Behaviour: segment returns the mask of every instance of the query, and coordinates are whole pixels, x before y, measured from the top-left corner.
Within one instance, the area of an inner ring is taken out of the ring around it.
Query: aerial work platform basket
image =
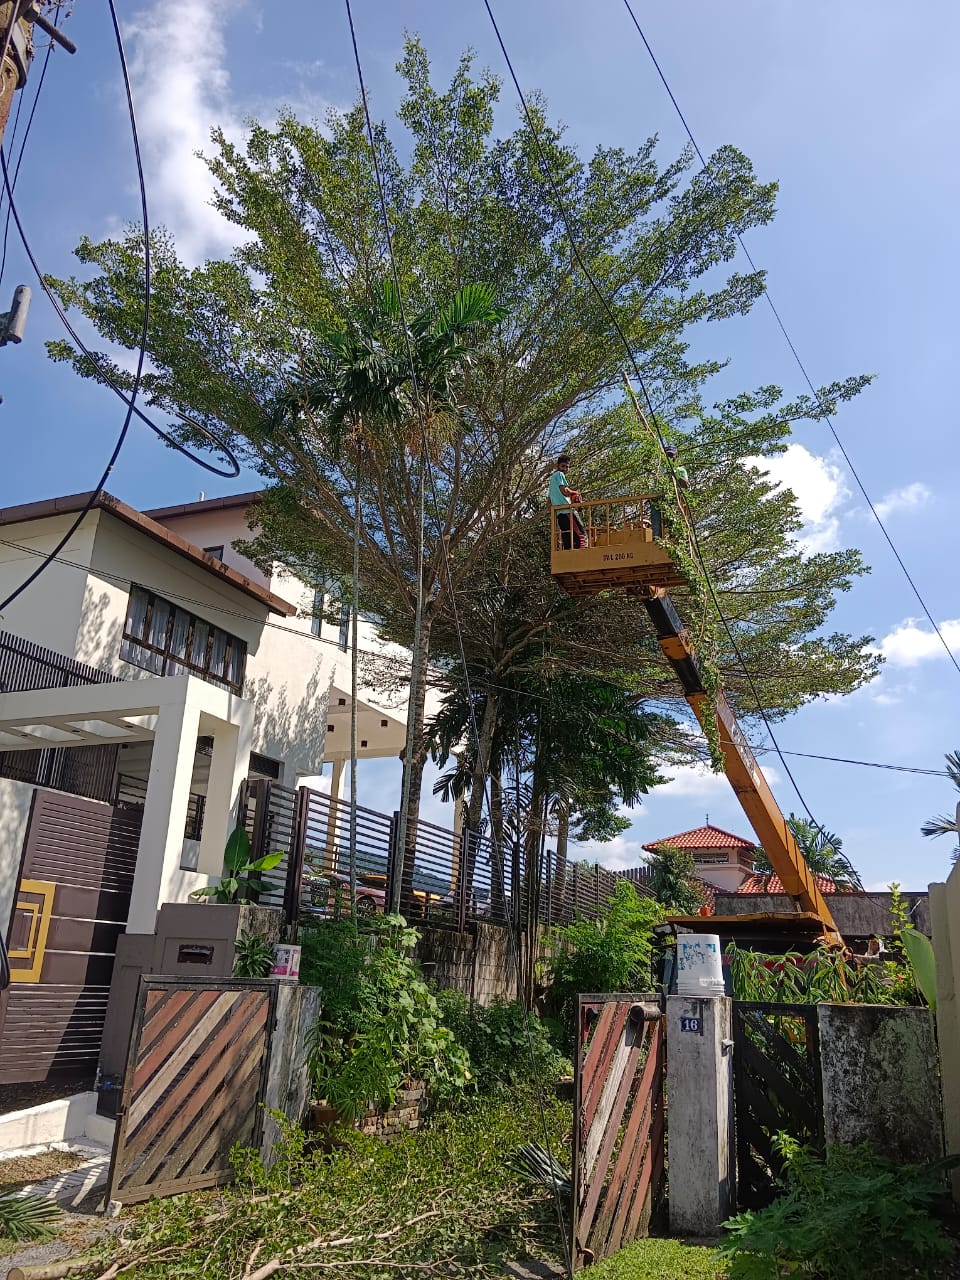
[[[572,595],[590,594],[611,588],[656,587],[667,589],[686,585],[685,579],[671,558],[663,542],[663,517],[657,495],[641,495],[635,497],[600,500],[553,508],[551,514],[551,573],[566,592]]]

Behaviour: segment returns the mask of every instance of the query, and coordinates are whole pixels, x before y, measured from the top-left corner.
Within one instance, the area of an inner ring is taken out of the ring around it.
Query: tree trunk
[[[424,606],[418,640],[413,656],[408,714],[408,731],[404,759],[402,794],[404,798],[401,814],[398,847],[400,865],[394,879],[396,906],[408,919],[420,910],[413,893],[414,867],[423,774],[427,754],[424,741],[425,700],[431,628],[434,610],[433,601],[428,601]]]
[[[469,905],[474,887],[474,881],[486,789],[486,780],[490,771],[493,740],[498,717],[499,701],[493,690],[488,689],[479,734],[478,747],[475,758],[465,825],[466,829],[467,851],[464,881],[464,891]],[[490,836],[491,907],[495,913],[504,906],[503,847],[491,827]]]
[[[551,882],[549,922],[552,925],[562,918],[562,913],[567,873],[567,858],[570,812],[568,803],[563,802],[559,809],[556,848],[556,855]]]

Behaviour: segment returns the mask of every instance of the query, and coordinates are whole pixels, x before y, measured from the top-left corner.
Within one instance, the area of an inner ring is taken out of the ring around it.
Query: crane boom
[[[817,915],[828,941],[838,942],[839,934],[830,909],[787,823],[723,692],[717,694],[715,711],[703,682],[692,642],[667,593],[663,589],[638,588],[633,593],[641,596],[654,628],[661,649],[679,678],[686,700],[705,729],[714,716],[724,760],[724,771],[764,851],[788,894],[802,910]]]

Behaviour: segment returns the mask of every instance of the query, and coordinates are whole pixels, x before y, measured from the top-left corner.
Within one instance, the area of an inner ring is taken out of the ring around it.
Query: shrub
[[[821,1002],[902,1005],[916,1003],[917,998],[915,985],[909,972],[898,962],[854,964],[834,949],[822,947],[807,955],[798,952],[770,955],[742,949],[731,943],[726,952],[731,958],[731,975],[734,998],[749,1001],[817,1004]]]
[[[469,1056],[442,1021],[436,998],[424,981],[412,951],[420,935],[399,916],[376,917],[361,935],[350,922],[337,922],[316,932],[310,951],[310,968],[324,993],[323,1018],[312,1028],[308,1041],[309,1063],[316,1098],[326,1098],[348,1121],[358,1118],[370,1103],[391,1106],[406,1081],[424,1081],[434,1099],[442,1101],[460,1093],[470,1081]]]
[[[274,961],[274,945],[265,935],[243,931],[236,940],[233,970],[234,976],[242,978],[264,978],[270,975]]]
[[[764,1210],[741,1213],[724,1224],[730,1236],[721,1246],[721,1254],[732,1260],[731,1275],[736,1280],[771,1280],[798,1271],[826,1280],[897,1280],[906,1275],[932,1275],[932,1266],[952,1250],[931,1209],[944,1194],[945,1161],[928,1167],[898,1166],[864,1146],[853,1148],[834,1146],[824,1160],[782,1133],[774,1144],[784,1163],[785,1194]]]
[[[526,1012],[520,1003],[497,1000],[485,1008],[458,991],[441,990],[436,994],[442,1021],[469,1054],[471,1073],[477,1090],[483,1094],[495,1094],[523,1084],[541,1081],[551,1082],[572,1071],[571,1064],[552,1046],[543,1023],[536,1014]]]
[[[565,1038],[564,1043],[572,1049],[576,1033],[577,996],[582,993],[649,990],[652,982],[651,968],[653,928],[663,917],[663,909],[655,900],[638,895],[630,881],[620,879],[606,915],[598,919],[580,920],[553,931],[558,950],[550,965],[552,984],[548,993],[548,1008],[559,1019]]]

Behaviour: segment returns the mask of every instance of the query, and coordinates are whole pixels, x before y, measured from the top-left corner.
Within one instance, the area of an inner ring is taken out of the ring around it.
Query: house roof
[[[685,850],[702,849],[732,848],[752,851],[757,848],[756,841],[749,840],[708,824],[641,846],[645,851],[656,852],[666,846]]]
[[[250,491],[243,493],[212,499],[202,499],[195,502],[145,510],[144,514],[152,519],[160,521],[199,512],[232,509],[240,507],[246,508],[258,504],[262,497],[262,491]]]
[[[786,893],[779,876],[775,874],[769,876],[761,873],[755,873],[745,879],[737,891],[737,895],[750,894],[777,895]],[[830,894],[838,892],[837,886],[834,880],[827,876],[818,874],[814,877],[821,893]]]
[[[89,502],[91,510],[103,510],[224,581],[276,614],[289,617],[297,613],[297,607],[212,556],[146,514],[136,510],[104,491],[72,495],[0,509],[0,526],[4,526],[82,512]],[[241,495],[248,505],[251,495]]]

